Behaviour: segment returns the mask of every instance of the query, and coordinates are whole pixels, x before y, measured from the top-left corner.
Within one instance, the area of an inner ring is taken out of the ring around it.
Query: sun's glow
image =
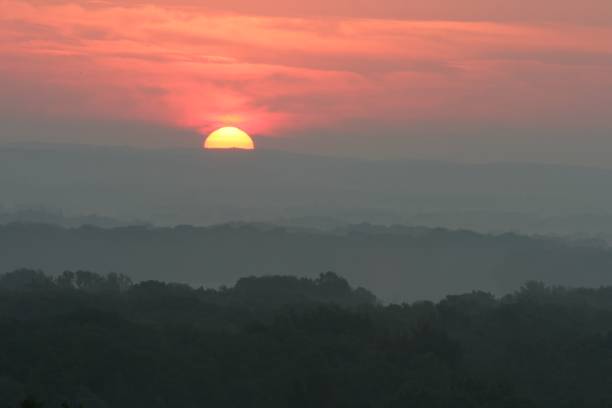
[[[206,139],[204,143],[204,149],[234,149],[253,150],[255,147],[253,140],[245,131],[235,127],[223,127],[212,132]]]

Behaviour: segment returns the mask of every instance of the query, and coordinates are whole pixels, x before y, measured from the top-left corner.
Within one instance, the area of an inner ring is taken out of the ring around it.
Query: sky
[[[427,2],[408,0],[311,0],[304,2],[280,0],[156,0],[126,1],[0,0],[0,142],[26,141],[113,144],[149,147],[200,147],[201,136],[221,126],[238,126],[255,136],[258,146],[316,153],[384,157],[408,157],[421,159],[544,161],[612,166],[612,7],[609,0],[440,0]]]

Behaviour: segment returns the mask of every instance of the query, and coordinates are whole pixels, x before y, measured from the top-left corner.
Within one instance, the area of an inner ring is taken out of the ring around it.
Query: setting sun
[[[235,127],[223,127],[212,132],[206,139],[204,143],[204,149],[237,149],[252,150],[255,148],[253,140],[247,133],[240,129]]]

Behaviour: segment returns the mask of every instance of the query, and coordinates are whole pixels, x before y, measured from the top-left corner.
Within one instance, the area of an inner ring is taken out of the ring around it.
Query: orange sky
[[[354,123],[370,122],[373,129],[391,124],[397,127],[420,121],[510,123],[539,126],[567,124],[612,127],[612,8],[609,0],[533,0],[529,1],[471,0],[443,0],[435,2],[400,0],[355,1],[343,0],[313,0],[298,3],[278,0],[175,1],[165,0],[122,2],[114,1],[0,0],[0,116],[38,117],[60,119],[133,120],[204,131],[223,125],[239,126],[256,135],[279,136],[316,129],[342,129]]]

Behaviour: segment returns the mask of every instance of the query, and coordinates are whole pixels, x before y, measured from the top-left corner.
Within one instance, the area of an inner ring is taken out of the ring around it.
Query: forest
[[[116,274],[103,275],[85,271],[68,271],[52,276],[41,271],[24,269],[0,275],[0,408],[207,407],[378,407],[383,408],[406,407],[612,407],[612,287],[568,288],[531,281],[512,293],[498,297],[481,291],[447,296],[438,302],[384,303],[365,288],[354,287],[345,279],[330,271],[310,279],[287,276],[244,277],[230,287],[208,288],[156,281],[133,282],[127,276]]]

